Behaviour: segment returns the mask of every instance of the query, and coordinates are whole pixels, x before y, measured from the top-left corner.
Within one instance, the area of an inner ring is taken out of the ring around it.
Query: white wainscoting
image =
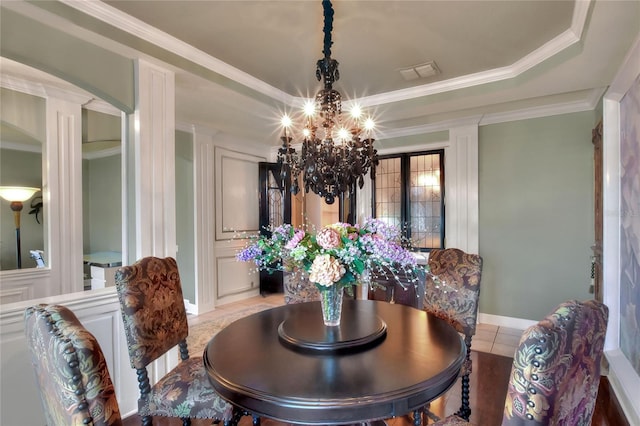
[[[226,303],[229,299],[238,300],[238,297],[233,297],[252,290],[257,292],[259,289],[259,275],[255,270],[255,264],[252,262],[241,262],[237,261],[235,256],[240,247],[231,247],[218,249],[216,256],[217,286],[216,299],[222,303]],[[243,294],[241,298],[246,298],[247,294]]]
[[[59,285],[54,286],[50,278],[51,274],[51,269],[47,268],[33,268],[29,269],[23,269],[3,271],[0,272],[0,305],[12,303],[59,294],[61,290]]]
[[[0,424],[4,426],[33,426],[45,424],[44,415],[42,410],[24,330],[24,311],[27,307],[40,303],[61,304],[72,310],[89,331],[95,335],[104,353],[115,388],[121,412],[125,417],[137,411],[138,387],[135,371],[130,365],[121,314],[118,299],[114,288],[103,289],[14,303],[3,305],[0,314],[0,368],[2,372],[0,380],[0,387],[2,394],[0,410]],[[151,383],[175,366],[178,361],[177,349],[156,362],[149,370]]]

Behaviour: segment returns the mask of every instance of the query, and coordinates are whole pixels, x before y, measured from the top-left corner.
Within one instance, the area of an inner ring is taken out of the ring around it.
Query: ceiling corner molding
[[[84,108],[96,112],[102,113],[115,116],[121,116],[122,111],[117,108],[109,103],[97,98],[93,98],[81,106]]]
[[[571,27],[537,49],[517,61],[511,65],[447,80],[400,90],[360,98],[360,104],[365,107],[403,101],[415,98],[482,85],[516,77],[559,53],[580,41],[586,21],[591,0],[576,0],[573,14]]]
[[[0,74],[0,87],[27,94],[40,97],[46,97],[46,93],[45,89],[42,84],[26,80],[9,75],[2,73],[4,74]]]
[[[4,88],[43,98],[56,98],[83,105],[94,99],[92,95],[79,90],[78,91],[56,87],[45,82],[36,82],[18,77],[13,75],[0,74],[0,86]]]
[[[94,99],[92,95],[87,93],[83,93],[51,86],[45,86],[46,96],[48,98],[54,98],[64,100],[69,102],[76,103],[83,106],[89,102]]]
[[[211,128],[203,125],[184,122],[178,122],[177,120],[176,125],[176,129],[194,135],[202,135],[206,136],[213,137],[220,133],[220,130]]]
[[[603,95],[606,88],[599,88],[591,91],[590,95],[581,100],[521,109],[502,113],[485,114],[479,124],[481,126],[493,124],[552,116],[579,112],[590,111],[594,110]]]
[[[467,117],[456,119],[442,121],[428,124],[412,126],[385,131],[380,131],[377,136],[377,139],[382,141],[388,139],[431,133],[442,131],[447,131],[452,128],[471,125],[480,125],[481,119],[484,117],[481,115],[473,115]]]
[[[82,160],[90,160],[109,157],[123,154],[122,153],[122,147],[114,147],[106,149],[97,151],[85,153],[82,154]]]
[[[640,33],[632,45],[605,95],[607,99],[619,102],[624,97],[628,90],[638,76],[638,71],[640,68]]]
[[[593,0],[576,0],[574,4],[574,10],[572,18],[571,30],[581,39],[587,19],[589,10]]]
[[[37,153],[42,154],[42,145],[38,145],[32,144],[34,145],[19,142],[5,141],[0,141],[0,148],[5,149],[18,151],[25,152]],[[31,136],[35,139],[37,138]]]
[[[164,49],[256,91],[272,98],[288,104],[292,103],[295,97],[284,92],[196,48],[109,5],[99,1],[60,0],[61,2],[82,12],[92,17],[102,21],[132,35]]]

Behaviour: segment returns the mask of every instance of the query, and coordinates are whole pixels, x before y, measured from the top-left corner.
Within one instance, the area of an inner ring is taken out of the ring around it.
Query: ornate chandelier
[[[375,179],[375,168],[378,163],[377,152],[374,148],[374,139],[370,136],[374,126],[372,118],[364,118],[360,109],[356,104],[351,112],[351,118],[343,120],[342,113],[341,94],[331,86],[339,79],[338,62],[331,57],[333,18],[334,11],[330,0],[323,0],[324,22],[324,57],[317,61],[316,77],[318,81],[323,81],[323,88],[317,93],[314,101],[308,101],[304,108],[305,119],[301,133],[302,138],[300,154],[291,145],[293,132],[291,129],[292,121],[286,114],[281,121],[285,131],[281,137],[282,145],[278,152],[277,161],[281,168],[281,180],[291,179],[291,192],[295,194],[299,192],[299,177],[302,173],[303,184],[306,192],[310,190],[324,198],[328,204],[332,204],[339,195],[353,188],[356,182],[361,189],[364,184],[364,177],[371,169],[371,178]]]

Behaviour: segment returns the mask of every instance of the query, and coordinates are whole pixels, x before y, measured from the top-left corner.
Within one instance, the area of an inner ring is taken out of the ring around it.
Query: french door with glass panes
[[[443,248],[445,236],[444,193],[444,150],[435,150],[420,152],[388,155],[379,157],[379,164],[376,168],[376,177],[374,182],[373,201],[373,215],[387,223],[403,227],[403,233],[414,250],[427,251],[434,248]]]
[[[286,223],[291,223],[291,195],[289,182],[283,182],[280,176],[280,168],[277,163],[260,162],[259,165],[260,192],[259,209],[259,216],[260,234],[270,237],[273,229]],[[278,271],[274,272],[260,271],[260,292],[263,296],[267,293],[283,292],[283,273]]]

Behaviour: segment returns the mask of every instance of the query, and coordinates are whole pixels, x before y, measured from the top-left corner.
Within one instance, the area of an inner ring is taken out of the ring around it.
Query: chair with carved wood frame
[[[302,271],[296,271],[294,272],[285,272],[284,277],[283,284],[285,304],[292,304],[316,301],[320,301],[320,292],[315,283],[309,281],[307,273]]]
[[[589,426],[593,417],[601,374],[601,364],[608,319],[608,307],[602,303],[594,300],[583,301],[570,300],[561,304],[541,321],[524,331],[514,356],[504,408],[502,426],[541,426],[546,425]],[[432,426],[460,426],[470,424],[454,414]]]
[[[476,330],[479,296],[483,262],[482,257],[476,254],[470,254],[456,248],[434,249],[429,253],[428,262],[430,273],[427,282],[424,309],[451,324],[457,331],[463,335],[467,351],[466,357],[460,373],[461,381],[461,406],[456,414],[466,420],[470,417],[471,411],[469,402],[470,384],[470,375],[472,370],[471,349],[472,338],[475,334]]]
[[[103,352],[95,337],[82,325],[73,312],[63,306],[42,304],[25,309],[25,331],[47,424],[52,425],[66,425],[121,426],[122,422],[118,404]]]
[[[188,334],[188,322],[176,260],[172,258],[145,257],[130,266],[125,266],[118,269],[115,275],[116,287],[120,302],[131,365],[137,372],[140,392],[139,411],[144,426],[152,425],[152,416],[181,417],[184,426],[190,425],[190,419],[212,419],[230,424],[236,423],[240,416],[237,411],[217,394],[210,383],[201,357],[189,357],[186,339]],[[147,367],[154,361],[178,345],[181,362],[152,386],[148,376]]]

